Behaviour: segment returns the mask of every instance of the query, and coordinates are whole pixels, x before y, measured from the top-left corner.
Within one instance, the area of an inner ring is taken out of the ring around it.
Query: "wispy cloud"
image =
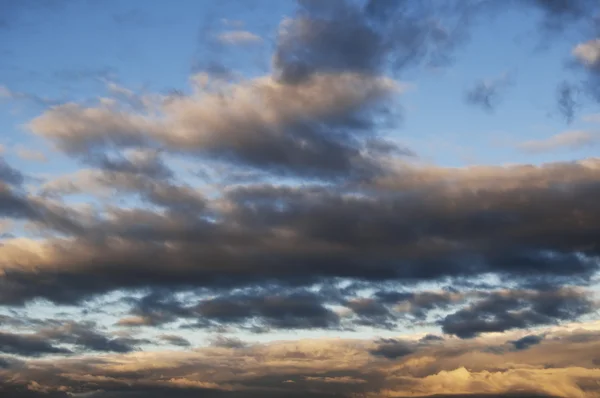
[[[539,153],[550,152],[560,150],[574,150],[581,149],[585,147],[597,144],[600,142],[600,135],[596,132],[575,130],[573,131],[566,131],[541,140],[531,140],[518,144],[518,148],[524,152],[535,153]]]
[[[251,32],[242,30],[231,30],[233,31],[228,31],[218,34],[217,38],[220,42],[225,44],[240,45],[257,44],[262,42],[262,38],[259,36]]]

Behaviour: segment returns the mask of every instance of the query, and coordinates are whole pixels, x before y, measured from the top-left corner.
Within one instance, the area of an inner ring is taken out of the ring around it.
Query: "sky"
[[[0,0],[0,375],[0,395],[18,398],[377,397],[600,397],[600,106],[600,4],[591,0],[195,0]]]

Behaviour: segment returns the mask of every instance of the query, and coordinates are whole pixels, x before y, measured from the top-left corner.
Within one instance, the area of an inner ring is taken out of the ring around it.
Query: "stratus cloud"
[[[518,145],[518,148],[523,151],[533,153],[542,153],[565,149],[572,150],[576,150],[596,144],[600,142],[600,134],[588,131],[579,131],[568,131],[554,135],[546,139],[527,141]]]
[[[267,396],[294,396],[298,394],[337,394],[342,397],[349,397],[358,392],[380,396],[414,397],[441,394],[516,396],[509,394],[593,398],[600,392],[596,381],[600,374],[596,364],[600,345],[600,336],[592,325],[580,324],[580,330],[567,332],[552,328],[539,331],[547,338],[521,350],[514,350],[511,343],[524,336],[517,334],[505,334],[466,342],[453,339],[432,343],[414,336],[379,341],[334,339],[308,340],[230,347],[220,345],[193,350],[151,353],[111,354],[93,359],[83,357],[50,361],[33,359],[18,363],[6,360],[6,366],[0,368],[0,374],[13,388],[34,385],[41,391],[93,393],[96,397],[105,398],[127,394],[168,394],[177,391],[185,397],[203,394],[208,396],[227,397],[226,391],[235,392],[242,397]]]

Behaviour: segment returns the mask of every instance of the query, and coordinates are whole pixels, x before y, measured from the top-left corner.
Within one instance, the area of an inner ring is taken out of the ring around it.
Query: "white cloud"
[[[248,31],[238,30],[233,30],[224,32],[218,35],[218,40],[223,43],[228,44],[242,45],[245,44],[254,44],[262,42],[262,38],[254,33]]]
[[[588,67],[600,67],[600,39],[595,39],[584,43],[578,44],[573,50],[573,55],[583,64]]]
[[[583,131],[577,130],[573,130],[553,135],[547,139],[527,141],[519,144],[518,148],[525,152],[534,153],[538,153],[549,152],[562,149],[567,149],[574,150],[600,143],[600,135],[594,132]]]

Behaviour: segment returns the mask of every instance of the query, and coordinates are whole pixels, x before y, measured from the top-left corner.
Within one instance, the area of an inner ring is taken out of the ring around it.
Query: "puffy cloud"
[[[354,73],[316,75],[299,85],[290,85],[278,82],[269,76],[241,83],[227,84],[216,82],[217,87],[206,87],[208,82],[199,77],[195,80],[199,90],[193,96],[181,96],[159,101],[160,113],[138,113],[109,106],[86,108],[71,103],[52,108],[29,123],[31,131],[51,140],[64,151],[84,158],[99,159],[106,167],[111,165],[102,157],[103,149],[161,146],[171,151],[226,160],[280,174],[315,177],[338,177],[369,175],[381,169],[377,156],[395,148],[387,144],[383,153],[376,136],[373,116],[382,115],[382,105],[401,89],[393,80]]]
[[[584,43],[578,44],[573,50],[573,55],[585,66],[591,69],[600,69],[600,39],[595,39]]]

